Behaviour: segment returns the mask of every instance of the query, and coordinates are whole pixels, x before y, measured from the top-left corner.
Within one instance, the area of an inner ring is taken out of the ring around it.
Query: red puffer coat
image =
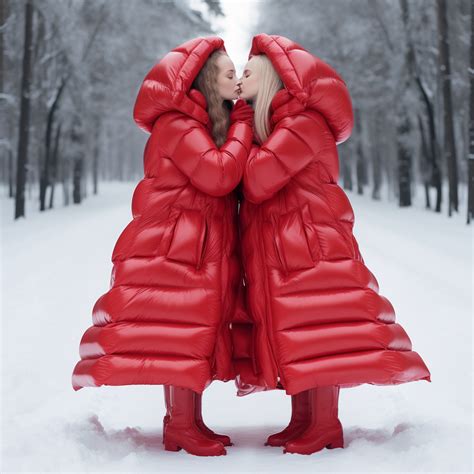
[[[144,151],[144,176],[135,189],[132,201],[133,218],[118,238],[112,256],[113,266],[110,289],[98,299],[93,308],[93,325],[84,334],[80,343],[80,359],[73,372],[72,383],[75,390],[88,386],[141,384],[172,384],[201,392],[215,379],[226,381],[234,378],[231,344],[230,323],[242,277],[237,237],[238,225],[236,187],[241,179],[244,165],[251,147],[252,130],[250,125],[238,121],[230,125],[226,142],[219,150],[211,137],[205,96],[190,86],[211,53],[217,49],[225,49],[221,37],[195,38],[172,50],[147,74],[139,91],[134,110],[134,118],[139,127],[151,133]]]
[[[430,374],[419,354],[413,351],[410,339],[400,324],[396,323],[393,306],[379,291],[378,281],[365,264],[353,234],[354,214],[347,196],[338,184],[338,155],[336,146],[349,138],[353,125],[352,105],[346,84],[330,66],[283,36],[260,34],[254,37],[250,54],[267,54],[286,86],[271,100],[272,133],[260,147],[253,145],[243,176],[243,201],[240,212],[242,252],[247,294],[248,316],[243,309],[237,313],[232,324],[237,393],[240,397],[254,391],[283,388],[289,396],[316,386],[335,385],[351,387],[366,383],[377,385],[394,384],[418,380],[430,381]]]

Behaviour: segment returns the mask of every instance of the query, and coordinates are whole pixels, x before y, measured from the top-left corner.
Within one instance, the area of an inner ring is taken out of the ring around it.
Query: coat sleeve
[[[245,166],[243,177],[243,193],[246,200],[255,203],[260,203],[270,198],[280,190],[298,173],[313,161],[318,160],[318,155],[327,141],[327,136],[318,121],[305,114],[300,114],[295,116],[289,116],[280,121],[261,147],[253,146]]]
[[[162,131],[167,154],[182,173],[188,177],[193,186],[205,193],[215,197],[224,196],[234,189],[242,178],[244,166],[251,148],[252,136],[252,130],[249,124],[242,122],[235,122],[229,127],[226,141],[221,147],[217,147],[208,130],[199,122],[195,120],[189,120],[175,117],[166,125]]]

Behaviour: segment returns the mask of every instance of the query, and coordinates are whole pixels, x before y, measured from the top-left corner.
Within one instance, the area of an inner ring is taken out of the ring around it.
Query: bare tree
[[[71,61],[67,58],[67,54],[63,49],[61,52],[65,59],[68,66],[68,73],[62,76],[56,90],[52,101],[50,101],[49,109],[47,112],[47,122],[45,142],[45,157],[43,161],[43,165],[40,172],[40,197],[39,202],[41,211],[46,210],[46,192],[48,187],[52,185],[52,177],[56,175],[56,171],[51,169],[51,165],[57,162],[51,157],[52,151],[51,144],[55,115],[59,107],[62,95],[68,84],[70,79],[75,73],[75,68]],[[81,63],[85,62],[100,29],[104,22],[106,13],[103,5],[94,24],[94,28],[82,53]],[[83,165],[81,160],[81,165],[75,168],[75,174],[83,171]],[[50,208],[53,202],[50,199]]]
[[[6,43],[5,39],[6,33],[6,25],[10,18],[9,9],[9,0],[4,0],[0,2],[0,159],[3,165],[2,171],[4,176],[7,176],[8,184],[8,193],[9,197],[13,197],[13,154],[11,137],[11,120],[8,120],[10,109],[8,106],[12,103],[12,98],[7,94],[5,80],[7,68],[6,63]]]
[[[414,85],[418,91],[421,104],[424,104],[428,126],[426,130],[423,124],[419,122],[420,139],[423,167],[429,167],[428,171],[423,168],[424,185],[425,189],[425,202],[426,208],[430,208],[429,193],[429,187],[434,185],[437,195],[435,209],[436,212],[441,212],[441,206],[442,190],[441,173],[439,163],[439,149],[438,140],[436,132],[433,99],[426,85],[417,62],[417,55],[412,33],[412,29],[409,20],[410,14],[408,0],[401,0],[401,8],[407,48],[406,61],[408,77],[408,81],[407,85]],[[424,121],[424,116],[418,113],[418,120]],[[428,130],[429,138],[424,135]]]
[[[440,76],[442,81],[443,101],[443,114],[444,128],[443,151],[444,157],[447,165],[449,189],[448,211],[448,215],[452,216],[452,210],[458,211],[458,174],[456,152],[454,137],[453,110],[452,103],[451,78],[449,35],[447,17],[446,0],[437,0],[437,13],[439,33],[439,58]]]
[[[32,77],[33,73],[32,62],[33,34],[33,20],[34,12],[31,0],[26,0],[25,7],[24,47],[23,56],[23,68],[21,88],[21,106],[18,147],[17,168],[16,193],[15,198],[15,211],[14,218],[25,217],[25,191],[26,173],[28,161],[29,128],[30,120],[30,98]]]
[[[49,206],[50,210],[53,207],[55,186],[58,176],[59,148],[59,144],[61,135],[61,124],[60,122],[56,128],[54,147],[52,154],[51,179],[51,189]]]
[[[470,86],[469,135],[468,170],[468,200],[467,223],[469,224],[474,216],[474,0],[471,0],[471,27],[470,50],[470,67],[468,70],[470,78]]]

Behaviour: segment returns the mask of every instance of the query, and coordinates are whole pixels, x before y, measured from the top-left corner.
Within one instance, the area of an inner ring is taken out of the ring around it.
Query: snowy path
[[[201,472],[363,472],[470,472],[472,468],[472,316],[471,312],[472,230],[464,224],[465,211],[451,219],[423,211],[421,202],[409,209],[398,209],[395,203],[377,202],[348,192],[356,217],[354,231],[366,263],[378,279],[381,293],[393,303],[397,317],[432,373],[432,384],[424,381],[385,387],[366,385],[340,391],[340,418],[344,427],[345,449],[324,450],[311,456],[283,454],[280,448],[263,447],[267,435],[284,427],[289,419],[289,397],[278,391],[237,398],[233,383],[214,382],[203,396],[205,419],[210,427],[230,435],[235,443],[224,458],[198,458],[182,451],[175,453],[163,451],[161,425],[164,409],[161,386],[141,386],[86,388],[74,393],[70,383],[72,369],[79,359],[78,348],[82,333],[92,324],[91,313],[95,299],[108,290],[113,244],[131,217],[130,203],[135,184],[101,184],[101,196],[88,198],[81,206],[61,207],[40,216],[34,202],[28,202],[26,221],[12,223],[12,202],[2,197],[2,424],[2,472]]]

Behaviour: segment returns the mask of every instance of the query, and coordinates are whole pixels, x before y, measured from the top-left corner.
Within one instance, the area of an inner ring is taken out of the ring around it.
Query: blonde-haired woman
[[[419,354],[413,351],[409,337],[397,322],[392,304],[380,294],[377,280],[365,264],[353,234],[354,214],[348,198],[337,182],[339,173],[337,146],[349,138],[353,125],[353,113],[347,85],[334,69],[298,44],[283,36],[260,34],[253,38],[249,59],[239,82],[240,97],[251,103],[254,109],[254,142],[243,173],[243,201],[240,208],[240,226],[247,309],[236,313],[232,326],[236,382],[239,396],[262,390],[283,389],[292,397],[292,412],[289,425],[282,431],[268,437],[266,445],[284,447],[284,452],[310,454],[325,448],[343,447],[343,428],[338,416],[339,389],[363,384],[388,385],[420,380],[431,381],[429,371]]]
[[[201,395],[213,380],[229,381],[234,378],[231,354],[230,323],[242,279],[237,244],[237,196],[236,192],[251,145],[253,111],[243,100],[233,104],[232,100],[237,98],[235,69],[220,37],[200,37],[188,41],[169,52],[147,74],[139,90],[134,109],[134,119],[139,127],[150,134],[144,150],[144,177],[133,192],[132,207],[133,218],[118,238],[112,256],[113,266],[110,289],[96,301],[93,311],[93,325],[83,335],[80,345],[81,360],[75,365],[72,380],[75,391],[87,386],[144,384],[164,385],[167,412],[163,421],[163,438],[166,450],[177,451],[182,448],[194,455],[206,456],[227,454],[224,446],[231,445],[230,437],[215,433],[204,424],[201,411]]]

